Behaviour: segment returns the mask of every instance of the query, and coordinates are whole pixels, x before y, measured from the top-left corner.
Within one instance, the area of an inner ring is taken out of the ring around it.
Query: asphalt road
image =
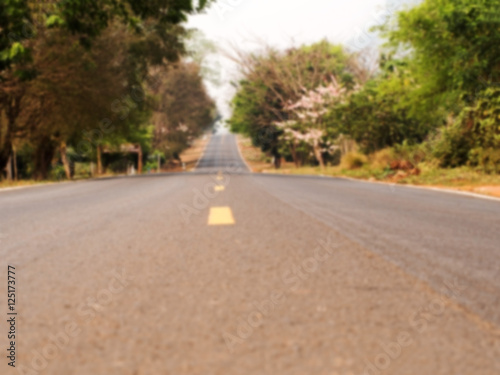
[[[250,174],[239,154],[232,134],[213,136],[195,173],[139,176],[68,183],[0,192],[0,273],[2,302],[0,344],[3,353],[8,348],[6,319],[7,263],[16,265],[17,350],[16,369],[9,368],[5,357],[0,364],[0,373],[67,375],[114,374],[126,375],[169,374],[500,374],[500,202],[426,190],[321,177],[300,177]]]

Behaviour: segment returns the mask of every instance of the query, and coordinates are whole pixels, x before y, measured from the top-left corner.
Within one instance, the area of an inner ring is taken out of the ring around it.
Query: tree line
[[[186,43],[198,34],[182,26],[187,16],[208,6],[209,0],[164,0],[149,2],[139,2],[131,0],[66,0],[60,1],[4,0],[0,5],[0,171],[8,170],[7,177],[45,179],[50,177],[71,178],[82,168],[87,168],[93,162],[97,173],[102,173],[104,169],[123,170],[128,162],[119,154],[138,150],[139,164],[136,154],[131,160],[140,166],[152,158],[167,161],[178,157],[179,153],[212,122],[216,114],[215,107],[203,84],[200,65],[196,59],[190,58]]]
[[[305,164],[319,165],[338,164],[340,156],[357,149],[364,154],[371,155],[386,150],[417,163],[423,161],[442,167],[470,166],[482,171],[498,173],[500,167],[500,2],[493,0],[425,0],[414,7],[400,11],[376,29],[385,41],[374,67],[365,53],[351,51],[344,46],[332,44],[326,41],[281,51],[269,47],[259,54],[239,53],[238,59],[243,77],[238,84],[238,90],[232,102],[233,114],[229,122],[233,130],[248,135],[254,143],[273,156],[277,168],[283,158],[294,162],[297,166]]]

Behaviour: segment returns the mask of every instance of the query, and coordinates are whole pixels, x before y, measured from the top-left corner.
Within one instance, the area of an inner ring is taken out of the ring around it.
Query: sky
[[[387,17],[406,6],[409,0],[219,0],[203,13],[190,16],[187,27],[196,28],[203,32],[206,38],[213,42],[221,49],[207,58],[207,63],[219,71],[221,82],[217,85],[207,81],[207,88],[216,101],[219,109],[226,119],[230,114],[229,102],[235,91],[230,81],[238,81],[238,72],[236,64],[226,57],[227,52],[233,53],[235,46],[242,51],[255,51],[261,49],[264,43],[282,49],[316,42],[325,39],[335,43],[342,43],[352,50],[358,50],[379,43],[375,33],[370,32],[370,27],[381,23]]]

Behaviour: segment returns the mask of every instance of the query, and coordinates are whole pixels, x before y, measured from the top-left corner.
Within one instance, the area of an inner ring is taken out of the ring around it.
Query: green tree
[[[0,6],[0,171],[4,168],[12,153],[12,144],[18,139],[34,142],[35,176],[45,178],[56,148],[66,149],[66,142],[72,143],[75,147],[84,140],[97,149],[107,143],[115,143],[124,137],[144,139],[143,135],[150,111],[143,97],[137,101],[133,93],[144,95],[144,85],[151,66],[164,66],[179,59],[185,52],[183,37],[185,31],[181,24],[188,14],[203,9],[210,1],[200,1],[197,10],[192,0],[163,0],[152,2],[97,0],[90,1],[65,0],[52,3],[45,7],[39,7],[37,2],[25,1],[5,1]],[[113,133],[93,136],[101,121],[113,123]],[[30,19],[36,19],[38,23],[30,25]],[[27,27],[31,28],[28,36]]]
[[[155,130],[154,147],[169,157],[178,156],[190,143],[196,137],[213,122],[215,115],[215,106],[213,101],[208,95],[204,86],[199,65],[193,62],[179,62],[169,69],[156,69],[152,76],[156,85],[151,89],[155,100],[153,107],[153,122]]]
[[[290,104],[297,102],[306,91],[312,90],[331,81],[332,75],[344,87],[352,89],[364,74],[364,70],[358,65],[356,60],[352,58],[339,46],[323,41],[312,45],[295,48],[282,52],[269,48],[262,55],[248,54],[240,54],[239,61],[244,78],[239,83],[237,93],[232,102],[233,110],[233,115],[229,122],[233,131],[243,133],[250,137],[255,145],[260,146],[262,150],[272,154],[278,167],[284,140],[281,136],[283,131],[274,124],[278,122],[285,122],[290,119],[290,112],[285,108]]]
[[[416,119],[418,113],[432,113],[437,127],[446,123],[444,128],[439,131],[437,139],[433,141],[443,166],[455,166],[468,163],[474,165],[490,165],[489,170],[496,170],[491,165],[500,162],[493,150],[499,147],[498,104],[496,88],[500,82],[500,3],[495,0],[425,0],[414,8],[400,12],[394,21],[383,28],[384,35],[388,37],[390,46],[400,54],[406,55],[411,73],[416,83],[411,89],[411,113]]]
[[[421,143],[433,127],[433,119],[425,112],[414,112],[413,103],[414,97],[413,87],[418,84],[408,67],[409,63],[407,60],[395,60],[382,55],[378,74],[350,96],[345,102],[332,108],[329,115],[330,130],[335,134],[345,134],[355,140],[364,152],[369,153],[387,147],[393,146],[406,140],[411,143]]]
[[[488,85],[500,81],[500,55],[497,48],[500,43],[500,3],[495,0],[425,0],[419,5],[409,10],[399,12],[394,23],[384,26],[384,35],[388,37],[390,45],[409,54],[414,61],[413,68],[421,83],[421,89],[429,95],[442,95],[444,99],[455,98],[475,92],[480,85]]]

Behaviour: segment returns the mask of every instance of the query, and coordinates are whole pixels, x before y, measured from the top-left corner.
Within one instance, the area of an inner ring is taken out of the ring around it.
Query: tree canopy
[[[54,158],[58,155],[65,168],[67,177],[71,176],[68,154],[76,161],[95,160],[100,167],[102,149],[126,143],[142,144],[145,149],[152,149],[154,134],[153,114],[157,109],[155,98],[156,89],[151,83],[159,74],[168,75],[170,71],[189,71],[191,80],[197,81],[198,85],[187,85],[190,95],[206,98],[192,104],[185,101],[178,107],[189,105],[189,110],[193,115],[190,125],[197,135],[200,129],[210,124],[212,102],[208,99],[196,64],[188,63],[182,59],[186,55],[185,40],[191,36],[182,24],[188,15],[204,8],[210,1],[168,0],[141,2],[129,0],[61,0],[41,4],[34,1],[8,0],[0,4],[0,171],[10,162],[16,150],[28,156],[25,169],[34,177],[43,179],[48,177]],[[179,139],[178,151],[187,146],[189,139]],[[176,113],[168,113],[169,121],[174,124]],[[201,111],[204,115],[194,116]]]
[[[388,147],[425,144],[441,166],[457,166],[466,164],[490,171],[498,171],[500,167],[500,120],[497,103],[500,86],[500,2],[492,0],[424,0],[416,5],[399,11],[383,25],[376,28],[387,43],[380,50],[379,67],[372,75],[372,69],[363,62],[360,55],[351,53],[339,46],[333,46],[325,42],[281,52],[269,49],[258,55],[248,55],[241,59],[242,75],[233,104],[234,113],[230,121],[233,130],[247,134],[265,151],[283,150],[282,144],[290,141],[283,130],[288,127],[288,133],[299,131],[296,138],[318,127],[318,121],[291,118],[287,106],[309,90],[324,90],[328,85],[328,76],[334,76],[345,93],[340,100],[331,101],[327,109],[327,114],[321,117],[323,154],[315,152],[315,158],[307,162],[322,164],[322,158],[347,138],[354,140],[363,153],[372,153]],[[278,121],[288,125],[277,128],[273,125]],[[301,145],[303,152],[310,153],[310,148]]]

